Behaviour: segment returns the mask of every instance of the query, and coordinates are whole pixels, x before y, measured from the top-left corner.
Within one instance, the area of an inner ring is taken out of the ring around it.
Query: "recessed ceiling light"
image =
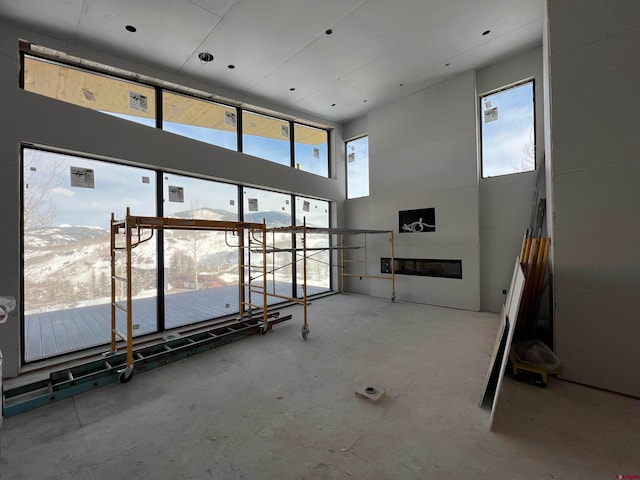
[[[128,31],[133,33],[137,31],[137,28],[134,26],[130,25],[126,25],[125,28]]]
[[[326,35],[331,35],[333,32],[333,30],[329,28],[329,30],[328,28],[325,32]]]
[[[198,54],[198,57],[202,63],[207,63],[211,62],[214,58],[214,56],[209,52],[202,52]]]
[[[486,30],[481,34],[484,36],[488,35],[490,32],[490,30]]]
[[[227,68],[230,69],[234,69],[236,68],[235,65],[231,64],[229,64]]]
[[[295,91],[296,90],[295,87],[292,87],[288,89],[291,91]]]

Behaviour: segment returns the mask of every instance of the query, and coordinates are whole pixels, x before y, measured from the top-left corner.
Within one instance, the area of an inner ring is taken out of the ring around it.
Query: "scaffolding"
[[[257,291],[256,286],[251,287],[252,271],[260,270],[262,277],[266,278],[266,223],[259,223],[207,220],[130,215],[130,208],[127,208],[125,219],[116,219],[114,213],[111,214],[111,234],[110,241],[111,263],[111,332],[110,355],[116,354],[118,341],[123,340],[126,344],[126,366],[120,373],[120,381],[124,383],[132,377],[134,365],[133,338],[132,258],[132,250],[142,244],[152,239],[156,230],[189,230],[225,232],[225,241],[228,246],[239,248],[239,314],[241,320],[247,315],[251,317],[257,310],[262,316],[260,332],[265,334],[269,327],[269,315],[267,309],[267,288],[261,289],[262,303],[256,303],[250,293]],[[245,238],[254,243],[262,245],[262,266],[255,266],[245,263],[242,252],[245,248]],[[126,332],[117,329],[117,310],[124,312],[126,316]],[[117,297],[118,286],[123,286],[125,293],[125,299],[119,301]],[[117,272],[119,254],[124,254],[124,265],[121,265],[123,272]],[[243,290],[247,286],[250,294],[246,299]],[[249,284],[245,283],[245,272],[248,272]],[[230,242],[235,238],[235,244]]]
[[[309,303],[307,286],[309,261],[327,264],[330,272],[334,264],[331,259],[339,252],[340,286],[343,293],[346,279],[352,277],[391,281],[391,301],[396,301],[394,262],[394,232],[390,230],[369,230],[308,227],[305,220],[301,226],[267,227],[265,221],[258,223],[143,216],[133,216],[127,207],[125,219],[115,219],[115,213],[111,214],[111,344],[109,355],[116,354],[118,340],[126,343],[126,367],[120,371],[120,381],[124,383],[131,378],[135,361],[133,347],[132,249],[154,238],[155,230],[188,230],[225,232],[225,242],[227,246],[238,249],[239,280],[238,284],[239,312],[240,319],[251,318],[257,313],[261,314],[260,332],[265,333],[269,329],[268,296],[303,306],[302,336],[305,341],[309,336],[308,307]],[[390,273],[386,275],[371,275],[368,269],[370,244],[367,239],[372,235],[385,235],[389,236],[390,262]],[[296,295],[289,296],[276,293],[276,271],[296,264],[295,271],[302,263],[302,297],[297,296],[297,277],[296,282]],[[117,310],[124,312],[126,316],[126,332],[117,329]],[[291,248],[278,246],[278,234],[291,234]],[[279,266],[276,260],[276,254],[281,252],[292,254],[292,261]],[[327,236],[326,246],[310,246],[310,239],[318,235]],[[358,258],[344,258],[347,250],[363,252]],[[117,271],[119,254],[125,255],[121,273]],[[318,255],[323,252],[329,252],[329,261],[319,260]],[[118,286],[123,287],[125,300],[118,300]],[[347,243],[346,238],[360,237],[362,241]],[[359,269],[353,270],[349,267],[360,265]],[[268,289],[270,277],[272,290]]]
[[[340,270],[340,290],[343,294],[346,278],[353,277],[391,281],[391,301],[396,302],[394,260],[395,256],[394,237],[394,230],[378,230],[346,229],[323,227],[308,227],[304,218],[303,225],[297,226],[289,226],[266,228],[268,245],[262,245],[257,241],[256,246],[262,246],[262,250],[256,249],[256,253],[261,251],[266,255],[270,255],[271,263],[265,274],[272,275],[272,284],[274,291],[267,292],[267,296],[274,296],[289,302],[301,304],[303,308],[303,316],[302,337],[306,340],[310,332],[308,322],[308,293],[307,288],[308,280],[307,275],[309,262],[319,262],[327,265],[331,272],[331,267],[336,266],[330,259],[334,252],[340,252],[339,261],[337,265]],[[275,272],[290,264],[277,265],[275,255],[282,252],[293,254],[292,264],[302,264],[302,297],[289,297],[275,294]],[[386,275],[380,275],[370,274],[368,269],[370,244],[368,240],[371,235],[378,236],[388,236],[390,255],[390,273]],[[293,246],[289,248],[278,248],[275,235],[279,233],[289,233],[293,235]],[[309,246],[311,238],[318,235],[327,236],[327,246]],[[345,251],[362,252],[359,257],[349,259],[345,258]],[[318,254],[329,251],[329,262],[318,259]],[[358,238],[357,243],[347,243],[346,238]],[[268,284],[265,278],[264,285]]]

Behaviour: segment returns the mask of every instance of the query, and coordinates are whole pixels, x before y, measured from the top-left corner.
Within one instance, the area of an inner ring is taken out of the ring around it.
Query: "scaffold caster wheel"
[[[119,373],[119,381],[122,383],[126,383],[130,381],[133,376],[133,370],[132,366],[130,369],[129,367]]]
[[[396,296],[395,292],[394,292],[391,297],[392,302],[395,303],[396,301]]]
[[[308,337],[310,331],[308,326],[307,325],[303,325],[301,331],[302,338],[306,341]]]
[[[266,334],[268,330],[267,326],[264,326],[264,325],[260,327],[260,333],[261,335],[265,335]]]

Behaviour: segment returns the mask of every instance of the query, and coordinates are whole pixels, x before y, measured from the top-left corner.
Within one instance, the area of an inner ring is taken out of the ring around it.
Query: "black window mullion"
[[[159,332],[163,332],[166,328],[165,312],[165,294],[164,287],[165,283],[164,270],[164,233],[162,229],[156,230],[157,260],[157,328]],[[164,177],[162,171],[156,171],[156,215],[160,217],[164,215],[163,205]]]
[[[236,116],[237,138],[237,151],[242,153],[243,149],[243,125],[242,110],[238,107],[236,107]],[[242,196],[239,196],[240,200],[242,200]]]
[[[238,238],[240,248],[238,250],[238,256],[239,284],[241,285],[245,283],[246,275],[246,269],[240,270],[240,266],[245,263],[245,250],[243,247],[244,238]],[[238,184],[237,188],[238,220],[245,223],[244,200],[243,202],[244,194],[244,187]],[[239,288],[239,305],[245,301],[245,288]]]
[[[20,260],[19,258],[21,275],[19,292],[20,294],[19,303],[20,313],[20,345],[21,365],[25,365],[26,361],[25,315],[25,276],[24,261],[25,239],[24,228],[25,230],[24,215],[24,156],[25,147],[21,143],[20,148],[20,210]]]
[[[159,87],[155,87],[155,95],[156,99],[155,103],[156,107],[156,128],[161,129],[163,128],[163,89]]]
[[[295,128],[294,122],[290,121],[289,124],[289,128],[290,136],[289,134],[290,146],[290,165],[292,168],[296,168],[295,157],[295,133],[294,126]]]
[[[332,178],[332,153],[333,149],[331,148],[332,146],[332,141],[331,143],[332,138],[331,133],[330,131],[326,131],[327,151],[327,178]]]
[[[291,245],[291,249],[292,279],[292,298],[298,298],[297,287],[297,235],[294,233],[292,233]],[[297,222],[296,215],[296,196],[291,194],[291,222],[292,226],[296,226]]]
[[[328,263],[329,263],[328,267],[329,271],[329,289],[333,290],[334,283],[333,278],[332,264],[334,263],[333,260],[334,253],[337,254],[336,250],[332,244],[332,234],[327,234],[329,250],[329,258]],[[329,201],[327,206],[328,222],[328,227],[332,229],[332,202]]]

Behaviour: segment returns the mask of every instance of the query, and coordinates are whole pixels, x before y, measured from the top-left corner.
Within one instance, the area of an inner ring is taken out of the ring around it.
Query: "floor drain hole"
[[[365,390],[366,393],[371,395],[377,393],[377,392],[376,388],[372,387],[366,387]]]

